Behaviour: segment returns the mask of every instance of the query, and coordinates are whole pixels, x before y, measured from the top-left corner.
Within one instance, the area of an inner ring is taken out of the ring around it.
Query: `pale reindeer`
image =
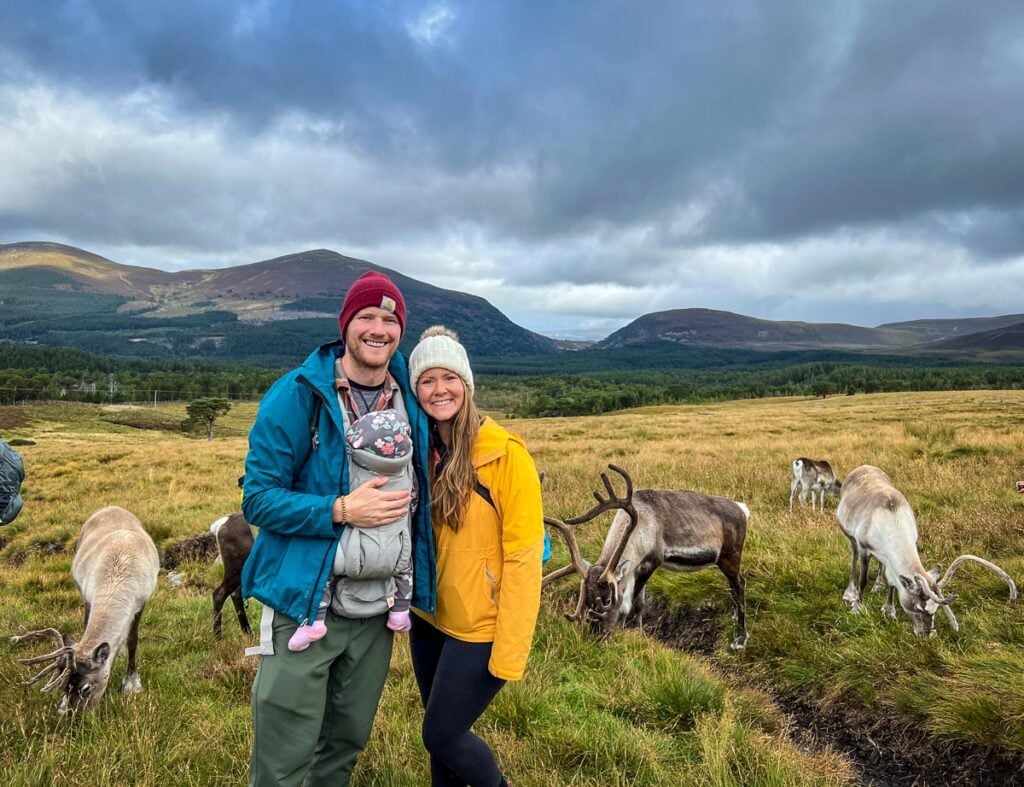
[[[97,705],[106,690],[113,661],[126,642],[128,665],[121,687],[124,692],[137,693],[143,688],[136,664],[139,624],[144,607],[156,589],[160,564],[156,546],[133,514],[122,508],[111,506],[97,511],[83,525],[70,571],[84,602],[85,628],[81,640],[76,643],[53,627],[12,636],[12,642],[49,637],[58,647],[52,652],[38,657],[19,660],[24,664],[48,664],[25,684],[32,684],[48,676],[43,692],[59,686],[63,694],[59,708],[61,714]]]
[[[659,566],[683,573],[717,565],[730,583],[737,632],[730,646],[734,650],[744,649],[748,637],[745,621],[745,580],[739,569],[750,511],[746,505],[724,498],[694,492],[641,489],[634,492],[630,475],[616,465],[608,468],[622,476],[626,484],[625,496],[617,497],[605,472],[601,474],[608,498],[594,492],[598,504],[585,514],[565,521],[545,516],[545,523],[561,533],[569,549],[572,563],[547,575],[543,581],[544,586],[575,571],[582,577],[576,611],[567,618],[576,621],[583,615],[595,636],[605,636],[620,620],[642,624],[645,584]],[[596,563],[592,565],[581,557],[573,527],[591,520],[601,513],[618,508]]]
[[[911,619],[915,635],[935,635],[935,612],[942,607],[954,631],[960,630],[950,604],[956,597],[942,594],[958,568],[966,561],[974,561],[993,571],[1008,584],[1011,601],[1017,598],[1017,589],[1009,575],[995,564],[968,553],[956,558],[943,576],[939,564],[926,571],[921,562],[917,547],[918,533],[913,511],[905,496],[896,489],[887,475],[877,467],[864,464],[851,472],[844,481],[837,513],[840,528],[850,541],[852,550],[850,580],[843,597],[855,611],[861,608],[862,595],[867,583],[869,561],[873,556],[881,565],[880,580],[888,583],[886,600],[882,608],[883,615],[895,618],[894,593],[898,593],[901,606]]]
[[[1024,494],[1024,481],[1017,481],[1016,484],[1016,491],[1019,493]]]
[[[792,512],[798,488],[800,489],[799,498],[801,505],[805,503],[809,491],[813,510],[815,510],[815,493],[819,494],[821,511],[824,511],[824,503],[826,495],[839,496],[841,489],[841,484],[828,461],[822,460],[815,460],[803,457],[794,460],[792,464],[793,478],[791,484],[791,493],[789,503]]]

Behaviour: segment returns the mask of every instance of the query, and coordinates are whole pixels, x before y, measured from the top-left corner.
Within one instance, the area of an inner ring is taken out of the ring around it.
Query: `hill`
[[[872,328],[836,323],[821,324],[791,321],[770,321],[724,311],[696,308],[647,313],[595,345],[599,349],[615,349],[648,343],[654,339],[685,345],[775,350],[824,348],[845,349],[884,349],[911,345],[921,340],[914,332],[895,329]]]
[[[346,289],[362,273],[372,270],[387,273],[404,292],[410,316],[402,349],[410,350],[426,326],[441,322],[458,331],[471,354],[516,356],[555,353],[554,341],[516,325],[483,298],[440,288],[368,262],[320,248],[232,268],[167,272],[120,264],[78,248],[51,243],[0,244],[0,327],[8,341],[72,347],[107,355],[143,358],[207,358],[279,366],[295,363],[318,344],[337,337],[337,317]]]
[[[1017,327],[1024,322],[1024,315],[1006,315],[997,317],[924,320],[885,324],[873,328],[839,323],[815,323],[765,320],[724,311],[692,308],[646,314],[594,345],[597,350],[630,349],[637,352],[668,342],[677,347],[774,352],[821,350],[861,353],[895,353],[900,355],[929,356],[945,353],[952,357],[981,356],[999,352],[1003,357],[1024,358],[1024,346]]]
[[[877,326],[878,328],[912,332],[918,336],[921,342],[959,337],[998,329],[1024,322],[1024,314],[1013,314],[993,317],[945,319],[924,319],[902,322],[888,323]]]
[[[1024,353],[1024,320],[1016,323],[988,330],[938,341],[929,344],[926,349],[941,352],[1003,355],[1007,354],[1016,355]]]

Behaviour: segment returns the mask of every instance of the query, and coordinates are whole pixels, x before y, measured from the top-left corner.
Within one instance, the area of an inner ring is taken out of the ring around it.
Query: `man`
[[[250,785],[347,785],[358,755],[366,746],[389,665],[393,634],[386,626],[387,614],[359,619],[343,617],[332,607],[326,612],[326,635],[302,651],[289,651],[286,644],[299,624],[312,623],[330,576],[338,543],[344,527],[373,527],[393,522],[410,511],[410,492],[379,490],[388,478],[370,480],[352,490],[344,437],[346,426],[367,412],[388,408],[398,409],[412,428],[415,473],[421,494],[411,522],[414,578],[413,605],[434,610],[436,581],[426,473],[428,435],[426,417],[410,391],[407,362],[396,350],[405,328],[406,309],[401,293],[386,275],[370,271],[356,280],[348,291],[338,319],[342,339],[321,346],[299,367],[280,378],[263,398],[250,436],[242,508],[247,520],[261,528],[242,575],[243,593],[264,603],[260,645],[249,650],[262,656],[253,687],[254,743],[250,768]]]
[[[20,494],[21,485],[24,479],[24,466],[21,456],[11,447],[4,440],[0,439],[0,525],[6,525],[13,521],[21,512],[23,505],[23,500]]]

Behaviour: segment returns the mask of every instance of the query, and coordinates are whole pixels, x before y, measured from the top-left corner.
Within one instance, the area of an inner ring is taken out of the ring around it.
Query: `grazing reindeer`
[[[134,515],[122,508],[111,506],[97,511],[83,525],[70,571],[82,597],[85,610],[85,630],[78,644],[53,628],[30,632],[12,638],[12,642],[50,637],[58,647],[52,653],[20,661],[25,664],[50,663],[25,683],[32,684],[50,674],[43,691],[59,686],[64,693],[58,711],[64,715],[83,707],[95,707],[106,690],[112,663],[127,640],[128,666],[122,685],[122,691],[133,693],[141,691],[142,685],[136,666],[139,622],[145,605],[156,590],[160,559],[155,544]]]
[[[663,566],[674,571],[689,572],[716,565],[725,575],[730,585],[736,620],[736,635],[730,646],[734,650],[744,649],[748,636],[745,623],[745,579],[739,570],[749,513],[746,505],[724,498],[694,492],[641,489],[634,494],[632,480],[624,470],[610,463],[609,468],[624,478],[627,489],[623,497],[616,496],[607,475],[601,474],[608,498],[594,492],[598,504],[584,515],[563,521],[545,516],[545,523],[561,533],[569,548],[572,563],[549,574],[543,579],[544,585],[576,571],[581,577],[578,605],[570,620],[578,620],[582,614],[590,624],[592,634],[605,637],[619,620],[641,624],[645,585],[654,571]],[[581,557],[572,526],[583,524],[610,509],[618,509],[596,563],[592,565]]]
[[[241,572],[253,545],[254,540],[251,527],[240,511],[220,518],[211,524],[210,530],[214,534],[224,567],[224,575],[221,584],[213,590],[214,634],[219,639],[222,635],[222,608],[229,595],[233,602],[240,627],[246,635],[252,634],[241,593]]]
[[[799,457],[792,462],[793,479],[791,483],[790,510],[791,512],[798,488],[800,488],[799,500],[802,506],[805,502],[809,490],[813,510],[815,510],[815,493],[819,493],[821,510],[824,511],[824,502],[826,495],[840,496],[841,484],[831,466],[826,460],[814,460],[804,457]]]
[[[854,611],[860,609],[862,594],[867,582],[869,560],[873,557],[880,563],[888,584],[887,598],[882,608],[883,615],[895,618],[894,593],[898,592],[901,606],[912,620],[915,634],[935,636],[935,613],[941,606],[955,632],[960,628],[950,605],[956,596],[944,596],[943,591],[960,565],[966,561],[974,561],[992,570],[1008,584],[1011,600],[1017,597],[1016,586],[1007,573],[991,562],[972,555],[957,557],[940,579],[941,568],[938,564],[928,571],[923,567],[917,549],[918,534],[914,514],[905,496],[894,487],[889,477],[877,467],[863,465],[851,472],[844,481],[837,514],[840,527],[851,543],[852,555],[850,582],[843,596]]]

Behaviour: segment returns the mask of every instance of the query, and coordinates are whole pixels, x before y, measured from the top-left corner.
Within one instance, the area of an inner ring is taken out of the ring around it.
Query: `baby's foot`
[[[303,651],[309,647],[311,639],[309,635],[311,626],[300,625],[293,634],[289,640],[287,646],[290,651]]]
[[[388,614],[387,628],[396,632],[407,632],[411,627],[411,623],[410,614],[408,610],[402,611],[390,611]]]

